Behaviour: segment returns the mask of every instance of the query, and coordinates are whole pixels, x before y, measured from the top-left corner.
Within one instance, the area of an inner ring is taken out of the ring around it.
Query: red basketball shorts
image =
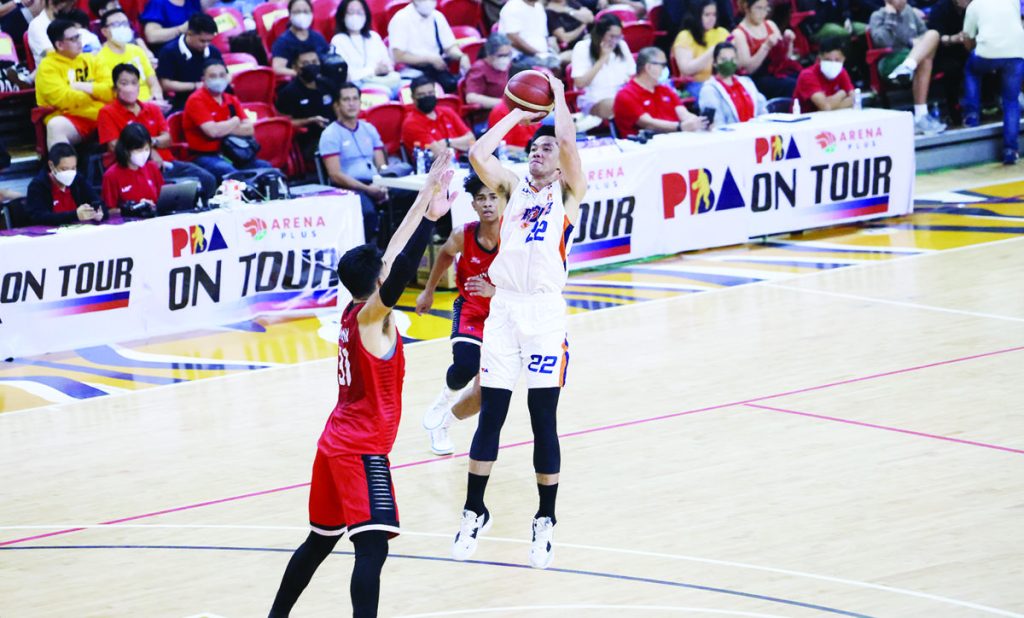
[[[350,537],[360,532],[372,530],[384,530],[392,537],[399,535],[399,516],[387,457],[383,455],[343,455],[328,457],[318,450],[313,466],[309,503],[309,517],[311,528],[318,533],[330,536],[340,536],[347,531]]]

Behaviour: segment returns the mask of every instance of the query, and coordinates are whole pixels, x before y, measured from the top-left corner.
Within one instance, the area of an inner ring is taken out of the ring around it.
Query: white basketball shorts
[[[482,386],[513,390],[522,371],[526,368],[528,388],[562,387],[565,383],[569,354],[566,333],[566,303],[560,293],[524,295],[500,289],[491,301],[489,314],[485,322],[481,358],[480,380]]]

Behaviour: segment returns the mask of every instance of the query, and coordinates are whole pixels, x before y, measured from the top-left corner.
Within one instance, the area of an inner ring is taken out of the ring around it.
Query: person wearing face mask
[[[706,119],[691,113],[687,110],[673,88],[660,83],[667,65],[666,53],[655,47],[646,47],[638,53],[636,75],[616,94],[614,102],[614,119],[620,137],[628,137],[644,130],[660,133],[704,130],[707,126]]]
[[[491,33],[483,46],[483,57],[475,61],[465,76],[465,99],[467,103],[479,105],[482,109],[485,117],[487,113],[502,101],[505,86],[509,78],[509,72],[514,52],[507,37],[499,33]],[[472,118],[475,134],[482,134],[486,127],[486,119]]]
[[[379,34],[371,29],[372,21],[372,14],[365,0],[343,0],[336,13],[336,33],[329,43],[348,65],[348,80],[360,86],[379,85],[389,89],[394,99],[397,95],[403,79],[395,69],[389,52]]]
[[[225,92],[230,84],[229,74],[222,59],[208,60],[202,74],[203,86],[190,95],[185,105],[183,121],[183,131],[195,163],[213,173],[219,184],[224,176],[239,169],[268,168],[272,166],[264,160],[254,159],[240,168],[220,154],[222,139],[230,135],[249,137],[254,136],[254,122],[246,116],[238,98]]]
[[[706,82],[701,91],[698,104],[703,113],[710,111],[716,126],[720,126],[747,121],[754,117],[765,113],[767,103],[764,95],[760,93],[752,79],[746,76],[735,75],[738,68],[737,50],[731,43],[725,42],[715,46],[713,55],[714,67],[714,76]]]
[[[59,142],[79,143],[93,136],[96,128],[96,118],[104,103],[112,99],[112,92],[109,85],[98,82],[94,56],[82,53],[81,28],[73,22],[57,18],[50,25],[47,30],[55,51],[46,55],[38,68],[36,78],[36,103],[41,107],[52,107],[56,110],[45,118],[48,148]]]
[[[603,119],[611,119],[616,93],[637,71],[637,66],[624,39],[621,20],[613,14],[607,14],[598,19],[590,36],[576,44],[572,52],[572,77],[575,88],[583,91],[577,101],[581,112]],[[666,77],[659,74],[659,81]],[[667,71],[667,66],[662,67]]]
[[[457,76],[449,72],[448,61],[459,62],[460,72],[464,73],[470,68],[470,58],[461,51],[444,14],[436,10],[437,0],[415,0],[394,14],[388,25],[389,43],[395,62],[409,66],[441,85],[445,92],[455,92],[458,81]]]
[[[149,132],[140,124],[130,122],[121,133],[114,148],[115,162],[104,173],[102,184],[102,200],[112,208],[121,208],[126,202],[146,203],[154,207],[164,182],[164,178],[159,166],[151,158],[153,146]]]
[[[88,0],[89,14],[99,19],[109,11],[118,10],[123,10],[120,4],[119,0]],[[155,68],[157,59],[141,34],[133,32],[135,38],[130,42],[142,48],[150,62]]]
[[[289,17],[289,26],[273,44],[271,51],[271,65],[277,75],[295,77],[297,73],[293,65],[300,50],[310,47],[318,54],[325,54],[329,52],[329,46],[323,35],[316,31],[311,29],[313,22],[313,9],[310,0],[290,0],[288,5]]]
[[[853,107],[854,85],[843,65],[846,59],[841,39],[826,39],[820,43],[818,62],[802,71],[799,76],[793,98],[799,101],[801,111],[828,111]]]
[[[558,54],[557,42],[548,29],[546,12],[541,0],[507,0],[500,13],[498,31],[509,37],[513,46],[521,55],[534,58],[533,63],[555,69],[561,64]]]
[[[174,42],[164,45],[160,52],[157,75],[164,90],[175,93],[171,101],[173,111],[181,111],[189,95],[201,88],[203,68],[208,61],[221,59],[221,52],[211,44],[218,31],[217,25],[212,17],[204,13],[197,13],[188,18],[187,31]]]
[[[427,76],[421,76],[412,81],[411,86],[415,107],[407,113],[402,123],[401,142],[410,153],[416,145],[429,149],[435,158],[440,157],[449,147],[464,152],[468,151],[475,141],[473,134],[457,113],[448,107],[437,107],[436,83]]]
[[[130,123],[136,123],[144,127],[150,135],[152,146],[151,160],[159,167],[165,179],[192,178],[198,179],[201,185],[201,193],[204,203],[213,195],[217,187],[216,178],[207,170],[188,162],[176,160],[170,149],[172,142],[167,121],[159,107],[152,103],[139,101],[140,73],[133,64],[120,64],[114,67],[112,74],[115,99],[100,110],[97,123],[99,143],[110,152],[114,152],[122,132]]]
[[[66,143],[58,143],[49,149],[46,166],[29,184],[25,203],[29,221],[35,225],[57,225],[82,222],[80,223],[102,222],[108,213],[107,209],[83,177],[77,173],[77,156],[73,146]]]
[[[142,101],[152,101],[163,109],[169,109],[170,105],[165,103],[162,89],[155,72],[144,50],[133,43],[135,36],[126,14],[120,8],[107,12],[100,18],[101,30],[106,42],[96,56],[97,82],[113,86],[112,72],[114,67],[120,64],[130,64],[138,68],[143,79],[141,83],[138,98]]]
[[[320,78],[320,60],[317,52],[310,47],[299,50],[292,67],[297,73],[298,77],[290,81],[278,91],[276,102],[277,110],[291,119],[293,126],[305,130],[296,134],[295,138],[306,160],[312,163],[322,129],[330,123],[334,115],[333,107],[334,99],[331,86]]]

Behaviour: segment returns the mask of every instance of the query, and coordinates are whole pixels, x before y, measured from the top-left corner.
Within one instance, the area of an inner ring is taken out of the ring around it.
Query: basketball
[[[504,96],[510,108],[518,108],[528,112],[550,112],[554,105],[554,95],[547,75],[537,70],[526,70],[518,73],[511,78],[505,87]]]

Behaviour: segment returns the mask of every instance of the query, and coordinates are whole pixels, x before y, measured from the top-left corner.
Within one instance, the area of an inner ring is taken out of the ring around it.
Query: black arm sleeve
[[[435,223],[429,219],[423,218],[403,249],[397,256],[392,266],[388,278],[382,283],[379,293],[382,303],[389,307],[394,307],[408,283],[415,276],[417,267],[432,236]]]
[[[46,177],[38,176],[30,182],[27,192],[25,206],[28,217],[33,225],[57,225],[75,222],[78,220],[76,211],[72,211],[60,213],[53,212],[53,201],[48,178]]]

